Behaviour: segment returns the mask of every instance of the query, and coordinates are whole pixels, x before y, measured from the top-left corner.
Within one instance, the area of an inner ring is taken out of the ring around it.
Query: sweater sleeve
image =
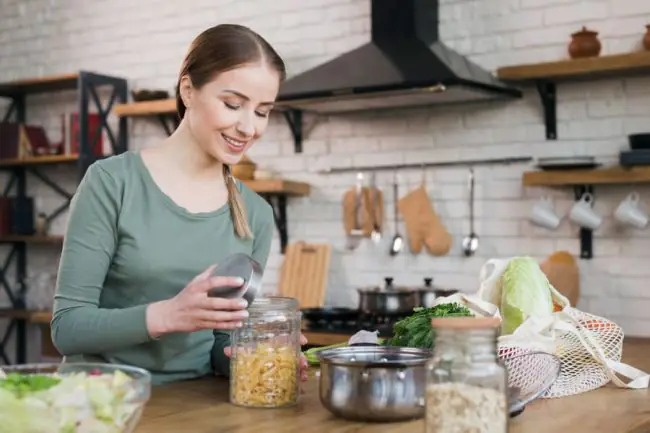
[[[100,307],[100,299],[105,279],[118,243],[117,223],[121,204],[122,189],[116,178],[96,163],[89,167],[71,202],[68,224],[60,260],[51,326],[53,343],[62,355],[94,354],[139,344],[152,340],[146,328],[146,304],[120,309],[106,309]]]
[[[273,210],[267,202],[262,202],[258,213],[252,222],[254,235],[252,253],[252,258],[258,262],[264,270],[270,253],[274,227],[274,221]],[[225,356],[224,349],[230,345],[230,334],[222,331],[214,331],[215,341],[212,348],[211,357],[212,366],[215,373],[226,376],[229,376],[230,369],[229,358]]]

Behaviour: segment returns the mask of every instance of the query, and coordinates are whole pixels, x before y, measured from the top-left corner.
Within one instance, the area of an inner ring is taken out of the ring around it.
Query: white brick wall
[[[354,252],[345,251],[340,206],[343,191],[354,183],[354,173],[325,175],[315,172],[325,167],[373,163],[453,160],[460,157],[533,156],[592,154],[606,162],[615,160],[629,133],[646,131],[650,114],[650,78],[629,78],[559,85],[558,141],[546,141],[538,96],[530,87],[522,101],[503,104],[393,110],[381,113],[360,113],[321,119],[304,144],[304,153],[296,156],[287,126],[278,115],[264,140],[250,154],[259,165],[278,169],[287,177],[312,183],[312,197],[290,201],[289,228],[292,240],[327,241],[335,246],[327,302],[340,305],[355,305],[357,286],[380,283],[387,274],[401,284],[420,284],[424,276],[433,276],[438,285],[470,291],[476,289],[478,269],[488,257],[527,254],[541,258],[560,248],[578,253],[577,229],[566,222],[554,233],[531,226],[526,218],[532,202],[548,191],[537,188],[521,188],[522,165],[477,168],[477,231],[482,240],[477,257],[462,258],[458,242],[468,230],[466,168],[439,168],[426,171],[432,201],[456,239],[449,257],[410,256],[388,257],[386,244],[376,248],[366,243]],[[226,0],[179,2],[164,0],[90,2],[81,8],[77,2],[4,0],[0,19],[0,80],[66,72],[83,68],[127,77],[131,87],[164,88],[172,91],[179,64],[190,40],[207,26],[228,21],[248,25],[263,34],[285,57],[292,75],[364,43],[369,37],[370,0],[288,0],[235,2]],[[506,65],[564,58],[570,34],[585,25],[600,32],[604,54],[639,50],[646,23],[650,23],[650,2],[633,0],[440,0],[442,40],[488,69]],[[650,275],[650,231],[620,230],[611,221],[615,204],[634,189],[650,204],[650,188],[633,186],[598,187],[596,209],[606,215],[605,225],[596,232],[594,260],[580,262],[582,289],[581,308],[616,319],[630,335],[650,335],[650,294],[645,283]],[[74,103],[74,93],[29,99],[29,120],[46,122],[53,139],[57,139],[59,110]],[[131,147],[153,146],[163,135],[154,122],[140,119],[131,122]],[[275,287],[281,261],[276,238],[267,276],[268,287]],[[550,190],[560,209],[566,211],[573,201],[571,189]],[[400,172],[402,193],[419,183],[420,170]],[[387,190],[387,216],[392,217],[391,173],[379,172],[378,181]],[[35,254],[43,266],[56,261],[51,250]],[[394,233],[389,218],[386,238]]]

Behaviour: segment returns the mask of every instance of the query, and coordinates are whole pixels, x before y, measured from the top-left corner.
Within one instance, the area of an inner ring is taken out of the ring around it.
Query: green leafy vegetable
[[[36,392],[46,390],[56,385],[60,382],[60,379],[55,377],[44,375],[25,375],[18,373],[9,373],[6,378],[0,380],[0,388],[2,388],[13,393],[17,398]]]
[[[502,326],[502,335],[512,334],[529,316],[545,316],[553,313],[553,303],[550,288],[550,284],[547,277],[541,269],[537,261],[529,257],[519,257],[511,260],[503,274],[503,280],[501,306],[501,313],[503,317]]]
[[[431,308],[415,308],[412,315],[402,320],[395,323],[393,327],[393,337],[386,340],[385,345],[429,349],[433,348],[434,335],[434,331],[431,325],[432,318],[447,317],[469,317],[473,315],[468,308],[457,303],[448,303],[446,304],[441,304]]]

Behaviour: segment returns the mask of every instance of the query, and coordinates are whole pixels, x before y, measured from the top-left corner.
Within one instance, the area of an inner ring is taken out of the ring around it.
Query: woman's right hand
[[[242,299],[231,299],[215,297],[208,297],[208,291],[216,287],[241,285],[244,281],[238,277],[211,277],[211,273],[217,265],[213,265],[193,279],[184,289],[171,299],[161,301],[150,304],[147,308],[147,327],[151,337],[156,338],[165,334],[177,332],[190,332],[207,329],[213,330],[217,329],[222,330],[234,329],[241,326],[241,321],[248,317],[247,302]]]

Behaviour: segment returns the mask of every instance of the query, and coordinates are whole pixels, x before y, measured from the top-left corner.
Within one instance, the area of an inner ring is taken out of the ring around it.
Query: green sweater
[[[236,252],[248,253],[265,268],[274,230],[273,210],[266,201],[239,181],[238,184],[247,208],[249,223],[254,235],[253,240],[242,240],[235,235],[228,204],[213,212],[193,213],[178,205],[157,186],[138,153],[130,151],[94,163],[87,171],[72,200],[59,268],[52,323],[52,340],[67,362],[89,361],[127,364],[145,368],[152,373],[154,384],[199,377],[213,373],[228,374],[229,363],[222,350],[229,343],[229,333],[208,330],[189,333],[173,333],[152,340],[147,331],[145,313],[147,304],[175,296],[190,281],[209,266]]]

